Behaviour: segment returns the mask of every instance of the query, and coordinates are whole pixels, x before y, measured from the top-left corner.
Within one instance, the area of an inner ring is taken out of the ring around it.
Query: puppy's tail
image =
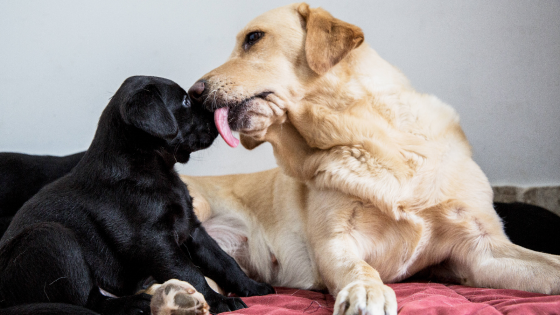
[[[86,308],[74,305],[69,304],[55,303],[34,303],[32,304],[28,304],[20,305],[2,309],[0,309],[0,315],[100,315],[93,311]]]

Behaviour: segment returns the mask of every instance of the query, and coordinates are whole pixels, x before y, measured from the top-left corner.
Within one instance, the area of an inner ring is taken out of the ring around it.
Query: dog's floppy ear
[[[156,137],[169,140],[174,138],[177,134],[179,130],[177,122],[170,110],[166,106],[161,96],[159,89],[154,85],[146,85],[127,100],[121,104],[120,112],[126,124],[130,124]]]
[[[303,3],[298,6],[297,10],[304,20],[307,33],[306,37],[305,48],[306,58],[310,68],[318,74],[322,75],[348,55],[352,50],[360,46],[364,40],[364,35],[362,30],[358,27],[335,18],[329,13],[321,8],[310,9],[308,4]]]
[[[240,141],[243,146],[244,147],[249,150],[251,150],[262,144],[265,141],[258,141],[254,139],[251,137],[241,134],[240,135]]]

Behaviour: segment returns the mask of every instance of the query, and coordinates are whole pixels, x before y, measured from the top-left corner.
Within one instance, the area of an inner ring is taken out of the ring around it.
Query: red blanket
[[[518,314],[522,315],[539,314],[560,314],[560,296],[552,296],[513,290],[489,289],[474,288],[457,285],[446,285],[435,283],[400,283],[388,285],[396,291],[398,302],[399,315],[420,314],[424,315],[437,314],[459,315],[464,314],[491,315],[498,314]],[[270,314],[274,315],[299,314],[332,315],[334,300],[331,295],[311,291],[282,288],[276,288],[277,294],[258,297],[243,298],[249,308],[233,312],[229,314],[253,314],[257,315]]]

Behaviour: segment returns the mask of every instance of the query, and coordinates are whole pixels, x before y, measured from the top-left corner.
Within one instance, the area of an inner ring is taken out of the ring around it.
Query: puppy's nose
[[[189,88],[188,93],[191,98],[199,101],[203,95],[205,89],[205,85],[203,81],[199,81]]]

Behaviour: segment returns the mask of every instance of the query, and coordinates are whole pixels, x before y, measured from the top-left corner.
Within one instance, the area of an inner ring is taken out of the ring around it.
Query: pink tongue
[[[229,107],[223,107],[216,110],[214,114],[214,118],[215,124],[220,134],[226,143],[231,147],[235,148],[239,144],[239,140],[234,137],[229,126],[228,121],[228,113]]]

